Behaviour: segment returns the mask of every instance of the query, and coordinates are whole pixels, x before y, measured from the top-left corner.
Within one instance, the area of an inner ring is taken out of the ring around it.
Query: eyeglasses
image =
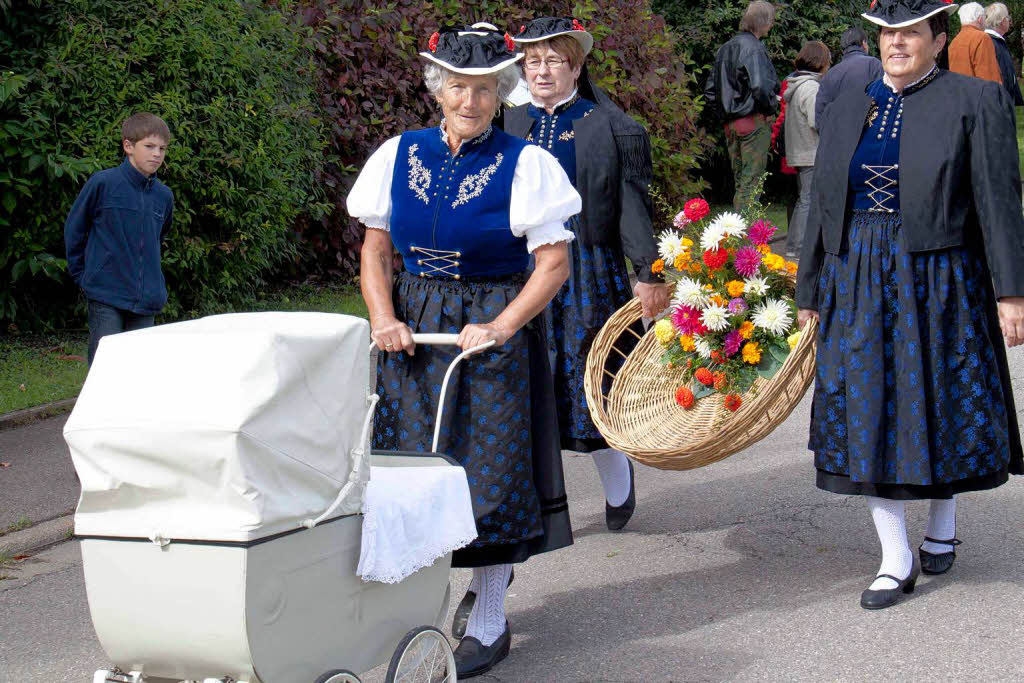
[[[542,64],[547,66],[549,70],[553,70],[557,69],[570,60],[550,57],[543,60],[536,58],[528,59],[524,61],[524,66],[527,70],[534,71],[539,70]]]

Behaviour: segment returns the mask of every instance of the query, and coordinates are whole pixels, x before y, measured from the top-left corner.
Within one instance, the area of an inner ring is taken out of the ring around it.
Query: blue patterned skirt
[[[562,449],[589,452],[605,448],[607,444],[591,420],[584,392],[584,377],[587,358],[595,337],[612,314],[632,299],[632,287],[622,251],[615,246],[586,244],[579,237],[579,216],[572,218],[565,226],[577,236],[569,245],[570,277],[545,310],[544,317],[547,325],[549,358],[553,371]]]
[[[809,448],[814,451],[818,487],[834,492],[900,499],[947,498],[961,492],[993,488],[1007,481],[1009,472],[1020,473],[1022,453],[1007,362],[986,261],[972,248],[960,247],[924,253],[907,253],[900,240],[900,215],[855,211],[849,229],[849,249],[842,255],[826,254],[819,282],[819,342]]]
[[[572,541],[557,432],[551,376],[544,347],[543,320],[537,319],[523,328],[500,348],[464,359],[453,374],[448,390],[438,451],[453,457],[466,469],[479,537],[468,547],[454,553],[453,566],[471,567],[524,561],[532,555],[570,545]],[[450,363],[459,351],[456,347],[419,346],[412,357],[402,352],[379,354],[377,391],[381,399],[375,414],[374,449],[430,452],[442,379]],[[521,275],[496,282],[418,278],[402,272],[397,279],[393,297],[396,315],[418,333],[459,333],[466,324],[490,322],[517,296],[525,280]]]

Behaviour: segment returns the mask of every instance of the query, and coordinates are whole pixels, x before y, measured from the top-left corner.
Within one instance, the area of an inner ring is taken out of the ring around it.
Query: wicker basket
[[[808,323],[797,345],[778,372],[769,381],[760,377],[742,397],[743,403],[734,414],[724,407],[723,395],[716,393],[699,400],[691,410],[685,410],[674,401],[675,389],[682,384],[683,370],[671,371],[659,361],[664,351],[650,328],[642,337],[633,329],[641,318],[641,303],[635,298],[611,317],[596,337],[588,356],[584,382],[586,397],[593,421],[610,446],[625,452],[641,463],[660,469],[687,470],[710,464],[742,450],[765,437],[787,418],[802,398],[814,377],[817,323],[814,319]],[[614,354],[625,359],[617,373],[608,372],[606,363]],[[627,354],[617,347],[623,341],[633,344],[638,339],[635,348]],[[609,389],[606,377],[611,378]]]

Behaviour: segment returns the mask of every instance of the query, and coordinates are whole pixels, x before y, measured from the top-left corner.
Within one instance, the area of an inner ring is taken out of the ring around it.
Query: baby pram
[[[448,612],[450,553],[395,584],[365,582],[355,574],[360,552],[362,496],[371,467],[458,467],[452,459],[440,454],[407,455],[369,452],[369,434],[376,397],[369,389],[368,326],[365,320],[340,315],[269,313],[218,316],[104,338],[87,381],[64,432],[83,486],[74,524],[81,546],[88,601],[98,639],[116,668],[97,671],[93,681],[164,683],[185,680],[261,683],[344,683],[390,660],[387,681],[455,681],[451,644],[438,629]],[[416,343],[454,343],[455,335],[422,335]]]

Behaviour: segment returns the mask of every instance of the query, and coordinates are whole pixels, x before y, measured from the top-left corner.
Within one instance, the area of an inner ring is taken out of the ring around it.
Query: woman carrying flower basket
[[[957,544],[954,495],[993,488],[1024,472],[1021,444],[1003,338],[1011,347],[1024,342],[1024,234],[1017,153],[1012,106],[1001,85],[942,71],[936,65],[948,35],[948,15],[958,6],[937,0],[879,0],[862,16],[881,27],[880,46],[884,75],[861,92],[847,91],[834,102],[821,131],[808,230],[801,257],[797,294],[800,321],[819,318],[819,350],[809,447],[814,452],[818,487],[831,492],[865,496],[883,549],[879,574],[860,598],[864,609],[884,609],[914,590],[919,571],[938,575],[951,569]],[[930,515],[918,565],[908,544],[903,501],[930,499]]]
[[[658,254],[652,226],[649,188],[653,173],[647,132],[593,86],[587,75],[585,60],[593,45],[593,37],[577,19],[545,17],[532,20],[520,28],[515,41],[525,54],[523,66],[533,103],[506,111],[505,131],[541,146],[555,156],[583,198],[583,211],[566,225],[578,237],[570,245],[570,277],[546,310],[563,449],[592,454],[606,495],[606,526],[613,531],[623,528],[635,510],[635,490],[632,464],[621,451],[610,449],[592,421],[582,386],[586,361],[594,339],[609,317],[632,298],[634,292],[640,298],[646,316],[652,317],[666,308],[669,298],[661,276],[650,268]],[[632,290],[624,257],[628,256],[640,280]]]

